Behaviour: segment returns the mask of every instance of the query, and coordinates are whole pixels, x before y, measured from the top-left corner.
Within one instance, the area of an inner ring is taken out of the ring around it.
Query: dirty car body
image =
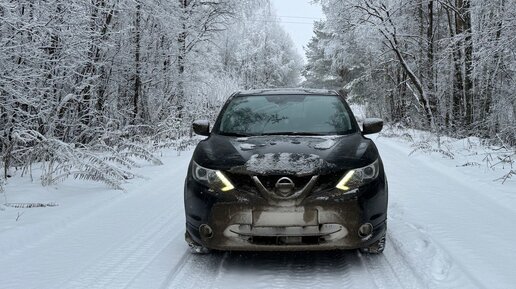
[[[366,119],[361,130],[343,96],[335,92],[316,90],[283,89],[249,91],[233,94],[223,107],[211,131],[207,121],[194,122],[194,132],[208,137],[199,143],[192,157],[185,183],[186,240],[191,246],[200,249],[269,251],[276,250],[306,250],[359,249],[382,252],[386,229],[388,191],[383,165],[375,144],[363,135],[380,131],[383,124],[379,119]]]

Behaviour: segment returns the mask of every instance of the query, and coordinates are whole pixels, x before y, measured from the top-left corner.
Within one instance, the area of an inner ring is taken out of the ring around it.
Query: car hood
[[[208,168],[229,171],[235,173],[258,175],[280,174],[285,175],[296,175],[300,176],[316,174],[325,174],[365,166],[371,163],[378,158],[378,152],[372,141],[358,133],[349,135],[337,136],[263,136],[240,138],[213,134],[207,139],[200,142],[194,153],[193,160],[200,165]]]

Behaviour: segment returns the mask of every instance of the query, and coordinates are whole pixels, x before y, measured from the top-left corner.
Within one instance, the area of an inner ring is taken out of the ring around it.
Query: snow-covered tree
[[[269,0],[261,0],[257,1],[248,1],[238,9],[239,17],[236,24],[224,33],[221,50],[225,72],[230,73],[240,80],[241,85],[245,89],[275,87],[282,87],[297,86],[300,81],[300,72],[302,68],[302,60],[295,50],[293,42],[290,37],[281,27]]]
[[[426,0],[413,1],[391,0],[386,1],[368,0],[351,1],[345,0],[320,0],[326,17],[325,36],[316,35],[318,41],[325,41],[324,52],[309,60],[308,69],[322,61],[330,61],[332,67],[360,67],[360,73],[345,81],[344,86],[356,100],[366,101],[373,112],[389,120],[404,122],[408,124],[461,135],[476,135],[500,140],[515,145],[516,101],[515,71],[516,60],[511,48],[516,44],[515,33],[514,1],[499,0],[495,1],[465,0],[444,1]]]
[[[41,163],[45,168],[44,182],[49,183],[71,176],[102,181],[115,187],[131,175],[125,170],[135,164],[131,157],[138,157],[157,163],[151,151],[160,141],[182,146],[181,138],[189,134],[191,121],[198,117],[212,117],[229,94],[241,88],[293,85],[297,82],[301,64],[300,57],[294,53],[290,39],[277,23],[257,22],[266,11],[271,19],[274,13],[268,0],[185,0],[165,1],[143,0],[128,1],[108,0],[53,0],[43,1],[21,0],[0,0],[0,154],[4,176],[10,167],[29,167],[35,163]]]

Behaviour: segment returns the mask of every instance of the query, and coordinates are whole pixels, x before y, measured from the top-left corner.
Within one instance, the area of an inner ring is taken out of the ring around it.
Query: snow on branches
[[[318,66],[331,67],[330,76],[351,99],[368,105],[370,111],[392,122],[400,122],[418,128],[430,129],[437,133],[464,137],[477,136],[516,146],[516,58],[512,47],[516,47],[516,19],[513,12],[516,8],[514,1],[497,0],[493,1],[465,0],[442,1],[438,0],[405,1],[397,0],[319,0],[327,19],[316,26],[316,35],[308,47],[307,79],[324,80],[325,72]]]
[[[277,22],[269,0],[218,0],[214,1],[192,0],[159,1],[147,0],[124,1],[110,0],[58,0],[38,1],[24,0],[14,1],[0,0],[0,159],[2,177],[6,177],[11,167],[29,168],[38,162],[45,166],[43,184],[53,184],[69,177],[102,182],[113,188],[119,188],[126,179],[134,177],[130,170],[136,164],[134,159],[143,159],[154,164],[161,163],[153,154],[159,147],[172,147],[182,151],[195,141],[189,140],[191,122],[197,118],[212,119],[226,98],[233,92],[242,88],[251,88],[294,85],[299,81],[300,57],[292,48],[292,42]]]

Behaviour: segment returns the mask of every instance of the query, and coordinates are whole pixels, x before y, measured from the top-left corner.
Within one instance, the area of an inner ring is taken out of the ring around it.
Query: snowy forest
[[[293,48],[292,41],[276,20],[269,0],[192,0],[166,1],[144,0],[127,1],[109,0],[52,0],[44,1],[22,0],[0,0],[0,126],[2,178],[8,175],[10,167],[18,167],[30,172],[31,164],[45,162],[43,184],[51,184],[70,176],[101,181],[116,188],[121,181],[131,177],[131,172],[120,168],[130,168],[135,157],[159,163],[152,155],[152,150],[159,146],[167,145],[177,147],[185,146],[185,136],[189,136],[192,120],[199,118],[213,118],[225,99],[236,90],[266,87],[297,86],[302,68],[302,59]]]
[[[510,147],[516,146],[516,54],[516,4],[514,0],[430,0],[416,1],[394,0],[318,0],[313,2],[322,5],[325,19],[315,22],[313,38],[306,47],[306,65],[280,23],[269,0],[183,0],[167,1],[145,0],[124,1],[112,0],[0,0],[0,95],[1,185],[14,167],[30,174],[32,164],[43,163],[42,184],[52,184],[69,177],[101,181],[116,189],[124,180],[134,177],[130,171],[135,157],[159,164],[152,151],[164,146],[183,148],[192,143],[190,127],[193,120],[214,117],[226,98],[234,91],[245,89],[298,86],[333,89],[345,94],[350,102],[364,104],[370,114],[401,125],[459,137],[476,136],[495,141]]]
[[[308,64],[303,73],[307,80],[307,85],[314,87],[331,87],[347,94],[350,100],[368,105],[368,111],[391,122],[399,123],[409,127],[423,128],[438,133],[459,137],[476,136],[499,141],[511,146],[516,144],[516,38],[516,2],[512,0],[432,0],[416,1],[394,0],[381,1],[367,0],[319,0],[327,20],[317,22],[314,29],[315,35],[307,46]]]
[[[0,289],[102,289],[307,288],[516,289],[516,230],[512,229],[516,220],[516,0],[0,0]]]

